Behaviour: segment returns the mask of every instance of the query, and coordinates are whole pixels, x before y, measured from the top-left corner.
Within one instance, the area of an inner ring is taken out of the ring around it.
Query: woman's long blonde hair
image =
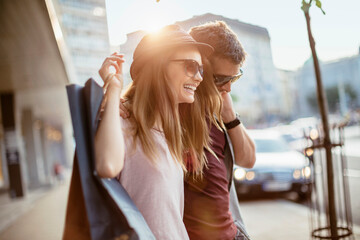
[[[175,93],[169,85],[165,75],[165,68],[170,56],[169,52],[165,54],[155,56],[146,64],[142,68],[134,78],[123,97],[127,100],[126,106],[131,114],[130,119],[133,126],[129,129],[130,134],[133,138],[134,146],[137,139],[140,141],[144,152],[154,164],[156,164],[157,154],[157,147],[153,139],[151,131],[156,121],[160,121],[162,125],[163,130],[170,152],[176,160],[186,172],[186,168],[184,158],[191,162],[192,171],[200,175],[207,162],[204,152],[204,147],[211,151],[209,145],[209,128],[208,124],[217,124],[215,117],[220,117],[221,103],[220,96],[212,79],[207,78],[202,81],[195,92],[195,99],[194,103],[190,104],[185,103],[177,105],[175,102]],[[208,60],[203,59],[208,67]]]
[[[207,160],[205,155],[204,148],[217,158],[216,154],[210,149],[211,140],[209,134],[209,130],[211,129],[211,125],[215,125],[218,129],[222,130],[221,127],[224,127],[221,117],[222,101],[213,79],[212,74],[211,65],[207,58],[203,58],[204,72],[204,76],[203,80],[196,91],[194,104],[181,104],[180,113],[181,123],[186,134],[183,135],[183,143],[186,149],[188,149],[186,160],[191,162],[187,162],[188,169],[190,174],[195,177],[200,176],[202,178],[203,168],[207,166]],[[204,135],[200,138],[199,135],[200,131]],[[200,119],[196,119],[198,115]],[[191,152],[192,149],[195,152]]]

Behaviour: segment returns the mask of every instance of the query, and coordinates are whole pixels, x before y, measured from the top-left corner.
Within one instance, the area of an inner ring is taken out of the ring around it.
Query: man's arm
[[[231,129],[227,130],[234,150],[235,163],[239,166],[246,168],[251,168],[254,166],[256,158],[255,155],[255,145],[252,139],[249,137],[243,124],[240,124],[235,127]],[[223,99],[222,119],[225,124],[232,121],[236,118],[236,114],[234,110],[230,94],[226,92],[222,92],[221,95]]]
[[[231,140],[233,148],[235,160],[235,163],[239,166],[246,168],[251,168],[254,166],[256,158],[255,155],[255,144],[246,132],[245,127],[241,124],[227,131]]]

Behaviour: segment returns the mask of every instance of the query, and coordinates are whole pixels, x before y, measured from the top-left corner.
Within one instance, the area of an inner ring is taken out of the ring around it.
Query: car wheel
[[[301,201],[305,201],[310,200],[312,191],[312,185],[308,184],[310,185],[303,185],[298,193],[298,200]]]

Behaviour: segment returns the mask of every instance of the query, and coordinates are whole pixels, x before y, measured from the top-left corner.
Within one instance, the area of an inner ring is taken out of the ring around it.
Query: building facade
[[[297,86],[295,81],[296,71],[285,70],[281,69],[277,69],[277,72],[280,82],[281,95],[279,97],[283,103],[283,107],[282,114],[283,112],[284,121],[287,122],[296,118],[297,111],[298,107],[298,91]]]
[[[0,83],[0,192],[5,191],[13,198],[26,196],[27,192],[56,182],[54,166],[59,164],[65,167],[71,167],[75,146],[73,135],[71,119],[67,98],[66,85],[74,83],[82,85],[90,76],[99,81],[98,70],[109,51],[108,33],[105,6],[105,0],[61,0],[21,1],[3,0],[0,9],[0,22],[2,33],[0,40],[0,72],[1,76]]]
[[[72,127],[65,86],[71,82],[69,76],[74,76],[72,62],[67,58],[68,54],[52,0],[36,1],[18,1],[4,0],[0,9],[0,24],[2,28],[2,36],[0,40],[0,72],[1,76],[0,85],[0,166],[0,190],[8,192],[11,198],[24,197],[28,191],[52,184],[55,180],[53,168],[56,163],[66,166],[71,166],[74,149]]]
[[[350,111],[360,108],[360,48],[359,50],[359,54],[349,57],[339,59],[327,62],[320,62],[322,81],[328,100],[328,105],[330,113],[336,114],[344,116]],[[318,114],[317,103],[314,104],[314,99],[316,99],[316,82],[312,58],[310,58],[303,66],[302,68],[298,70],[295,77],[298,91],[298,111],[299,117],[306,117]]]
[[[99,82],[98,71],[103,61],[110,53],[110,49],[106,13],[105,4],[105,0],[56,0],[56,7],[57,13],[67,47],[69,51],[76,73],[75,79],[70,81],[83,84],[91,77],[92,77]]]

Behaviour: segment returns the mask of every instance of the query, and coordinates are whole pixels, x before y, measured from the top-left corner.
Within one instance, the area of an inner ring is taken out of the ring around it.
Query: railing
[[[321,127],[304,132],[305,136],[308,140],[308,146],[305,150],[305,154],[310,160],[314,174],[312,174],[312,195],[309,201],[310,211],[311,239],[355,239],[353,235],[353,227],[349,192],[348,179],[346,175],[347,165],[346,157],[344,151],[344,125],[334,125],[330,130],[333,173],[333,184],[334,194],[329,194],[328,190],[329,183],[327,173],[327,160],[325,154],[324,140]],[[332,233],[331,218],[333,219],[336,215],[336,237]],[[335,214],[331,213],[329,209],[329,202],[335,203]]]

